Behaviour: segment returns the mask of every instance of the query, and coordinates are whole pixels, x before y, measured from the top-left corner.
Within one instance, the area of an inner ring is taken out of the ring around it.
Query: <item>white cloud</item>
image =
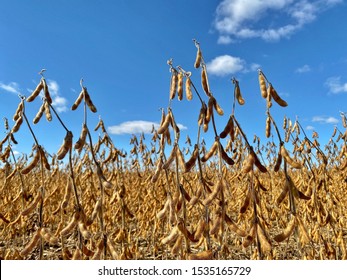
[[[331,77],[326,80],[325,85],[329,88],[329,92],[332,93],[336,94],[340,93],[347,92],[347,82],[343,83],[341,81],[341,77]]]
[[[312,122],[317,122],[323,124],[336,124],[340,121],[339,120],[335,118],[330,116],[331,117],[319,116],[315,116],[312,118]]]
[[[233,42],[233,41],[230,36],[226,35],[222,35],[220,36],[219,37],[217,43],[220,44],[229,44]]]
[[[315,127],[308,125],[306,128],[306,130],[314,130],[315,128]]]
[[[59,86],[57,82],[53,80],[48,80],[47,83],[47,85],[49,89],[50,94],[53,96],[55,96],[59,94]]]
[[[260,64],[254,63],[247,65],[246,61],[238,57],[234,57],[229,55],[220,55],[222,56],[218,56],[206,64],[207,68],[209,74],[219,76],[224,76],[234,74],[238,72],[245,72],[256,71],[260,68]]]
[[[219,76],[223,76],[236,73],[241,71],[245,69],[245,61],[240,58],[231,56],[229,55],[223,55],[215,58],[211,61],[207,63],[207,69],[209,73],[215,75]]]
[[[53,80],[47,80],[47,85],[51,96],[53,101],[52,104],[57,111],[59,113],[68,111],[67,102],[68,104],[67,99],[61,96],[59,90],[59,86],[57,82]]]
[[[60,114],[60,112],[66,112],[68,109],[67,104],[67,100],[63,97],[59,96],[55,96],[54,95],[52,104]]]
[[[19,90],[19,85],[15,82],[11,82],[7,84],[5,84],[1,82],[0,83],[0,89],[2,89],[6,91],[14,94],[18,94],[20,93]]]
[[[120,135],[121,134],[134,134],[141,133],[150,134],[152,130],[153,124],[156,129],[158,129],[159,125],[159,123],[147,121],[139,120],[135,120],[137,121],[127,121],[122,123],[118,125],[110,126],[108,127],[108,131],[112,134]],[[181,124],[177,124],[178,127],[182,130],[188,129],[187,128],[187,127]]]
[[[296,69],[295,72],[300,73],[304,73],[309,72],[311,71],[311,67],[308,65],[306,64]]]
[[[218,6],[216,10],[216,16],[214,22],[214,27],[219,33],[218,43],[225,44],[233,42],[235,38],[261,38],[267,41],[277,41],[283,38],[287,38],[299,30],[305,25],[315,20],[320,13],[344,1],[340,0],[317,0],[313,1],[301,0],[269,0],[265,1],[261,0],[223,0]],[[270,13],[277,13],[278,22],[274,16],[269,20]]]

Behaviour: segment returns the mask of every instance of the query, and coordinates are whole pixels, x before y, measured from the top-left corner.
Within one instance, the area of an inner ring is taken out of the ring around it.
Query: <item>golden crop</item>
[[[235,114],[235,106],[245,104],[238,81],[233,78],[234,89],[232,110],[223,130],[218,132],[214,119],[224,112],[211,91],[200,45],[195,41],[198,49],[194,67],[201,68],[200,83],[208,98],[206,104],[193,82],[191,73],[177,67],[169,60],[171,75],[168,110],[163,109],[159,129],[153,128],[149,149],[143,135],[131,137],[132,148],[128,156],[114,145],[101,119],[94,131],[101,129],[98,141],[93,144],[87,121],[88,110],[84,110],[84,119],[80,136],[74,146],[72,133],[58,116],[51,101],[44,77],[28,99],[22,98],[14,116],[14,127],[5,121],[6,134],[0,143],[0,158],[4,165],[0,172],[0,259],[152,259],[346,259],[347,213],[346,189],[347,185],[346,132],[335,129],[328,145],[321,149],[316,132],[310,140],[297,120],[293,123],[285,116],[283,127],[279,128],[271,114],[271,97],[281,106],[287,106],[260,69],[259,72],[260,94],[267,99],[265,132],[268,142],[263,144],[257,136],[250,142]],[[37,140],[26,115],[25,107],[44,89],[44,100],[33,123],[38,124],[44,111],[48,120],[56,117],[66,131],[60,150],[48,153]],[[188,137],[184,147],[179,146],[180,131],[176,123],[172,101],[177,93],[180,101],[185,89],[188,102],[195,93],[201,103],[201,109],[197,111],[198,134],[195,143]],[[34,143],[31,158],[24,156],[15,159],[11,146],[16,131],[30,127]],[[81,79],[81,91],[71,110],[74,110],[83,102],[95,114],[96,109]],[[209,149],[201,138],[203,131],[214,136],[214,142]],[[346,116],[342,114],[343,123],[346,130]],[[220,138],[227,139],[227,144],[223,146]],[[184,76],[187,82],[183,88]]]

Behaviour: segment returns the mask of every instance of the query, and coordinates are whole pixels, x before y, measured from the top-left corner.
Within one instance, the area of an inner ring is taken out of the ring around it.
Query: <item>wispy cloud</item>
[[[217,43],[220,44],[224,44],[226,45],[231,43],[235,41],[230,37],[231,36],[225,35],[226,36],[222,35],[220,36],[219,37]]]
[[[304,73],[309,72],[311,71],[311,67],[308,65],[306,64],[300,67],[295,70],[296,73]]]
[[[326,80],[325,85],[329,88],[329,92],[335,94],[346,92],[347,92],[347,82],[341,82],[341,77],[331,77]]]
[[[335,124],[339,123],[339,120],[333,117],[329,116],[330,117],[322,116],[315,116],[312,118],[312,122],[317,122],[321,124]]]
[[[246,61],[238,57],[234,57],[229,55],[222,55],[216,57],[209,62],[207,64],[207,69],[209,73],[210,74],[218,76],[224,76],[237,73],[238,72],[243,72],[256,71],[260,66],[259,64],[253,63],[249,65],[247,65]]]
[[[47,85],[53,101],[52,104],[54,107],[59,113],[68,111],[67,103],[68,103],[66,98],[62,97],[59,91],[59,86],[57,82],[53,80],[47,80]]]
[[[315,127],[308,125],[307,127],[306,125],[306,130],[311,130],[311,131],[315,129]]]
[[[118,135],[123,134],[134,134],[141,133],[150,134],[153,126],[157,129],[158,129],[159,125],[159,123],[141,120],[136,120],[134,121],[130,121],[124,122],[118,125],[110,126],[108,127],[108,131],[112,134]],[[187,127],[181,124],[177,124],[178,127],[182,130],[188,129],[187,128]]]
[[[305,25],[315,20],[320,13],[338,4],[343,2],[343,0],[317,0],[313,1],[301,0],[297,1],[291,0],[269,0],[265,1],[257,0],[224,0],[218,6],[216,10],[216,16],[214,22],[214,28],[218,31],[220,35],[217,43],[224,44],[232,43],[235,39],[260,38],[267,41],[275,41],[289,37],[299,30]],[[285,19],[285,25],[282,20],[277,22],[273,17],[271,21],[267,20],[270,12],[275,12],[279,19]],[[262,27],[257,28],[256,24]]]
[[[15,82],[11,82],[7,84],[5,84],[1,82],[0,83],[0,89],[1,89],[7,92],[15,94],[19,94],[20,93],[19,90],[19,85]]]
[[[66,112],[68,109],[67,104],[67,100],[63,97],[59,96],[55,96],[54,98],[53,96],[53,103],[52,101],[53,106],[55,106],[57,111],[60,112]]]
[[[256,71],[261,68],[261,65],[256,63],[253,63],[249,66],[249,70],[252,71]]]

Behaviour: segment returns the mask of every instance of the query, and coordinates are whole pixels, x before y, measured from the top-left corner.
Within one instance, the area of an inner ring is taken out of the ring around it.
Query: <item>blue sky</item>
[[[314,129],[320,136],[319,141],[323,144],[327,143],[335,125],[342,129],[340,111],[345,111],[347,84],[346,22],[347,6],[346,1],[338,0],[295,1],[291,0],[247,1],[238,0],[144,1],[66,1],[20,1],[0,1],[0,107],[1,117],[7,117],[13,126],[12,117],[19,101],[17,93],[28,96],[40,80],[38,73],[43,68],[47,69],[45,76],[57,110],[69,129],[73,132],[76,142],[80,133],[83,116],[82,108],[71,111],[71,106],[81,90],[78,82],[82,78],[98,110],[97,114],[89,114],[88,123],[92,130],[101,116],[117,148],[127,149],[131,135],[142,129],[148,134],[153,123],[159,123],[161,115],[159,108],[168,106],[170,75],[167,59],[173,58],[173,64],[193,73],[191,79],[207,102],[200,83],[200,70],[194,69],[196,50],[192,39],[196,38],[200,43],[207,66],[210,88],[225,113],[223,117],[216,116],[217,131],[222,131],[231,111],[233,88],[230,78],[238,79],[246,104],[236,109],[236,117],[250,139],[256,133],[265,144],[265,102],[260,96],[257,69],[261,68],[278,92],[289,104],[286,109],[274,104],[270,112],[280,126],[285,115],[293,120],[297,117],[310,136]],[[200,103],[195,95],[191,102],[174,100],[172,106],[176,120],[182,127],[181,140],[185,141],[185,134],[195,140]],[[32,125],[40,143],[51,153],[56,153],[66,133],[54,116],[49,124],[44,118],[36,125]],[[29,152],[33,141],[25,125],[15,136],[20,143],[13,148],[19,152]],[[41,104],[40,99],[26,105],[26,113],[29,119],[33,119]],[[213,141],[213,131],[209,130],[203,137],[208,141]]]

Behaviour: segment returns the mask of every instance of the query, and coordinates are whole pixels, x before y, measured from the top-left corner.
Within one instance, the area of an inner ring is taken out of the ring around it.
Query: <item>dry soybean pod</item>
[[[245,200],[241,208],[240,207],[240,212],[241,214],[245,213],[250,203],[251,197],[251,193],[250,189],[248,189]]]
[[[6,180],[9,180],[14,177],[14,176],[18,170],[18,169],[17,165],[12,171],[6,178]]]
[[[205,103],[202,104],[199,114],[198,123],[199,127],[200,126],[204,123],[205,117],[207,113],[207,108]]]
[[[14,137],[15,136],[11,133],[9,133],[9,136],[12,142],[17,145],[18,143]]]
[[[213,105],[217,113],[221,116],[225,115],[224,114],[224,111],[223,110],[218,103],[216,99],[214,99]]]
[[[202,237],[204,232],[206,228],[206,224],[205,219],[201,218],[198,223],[197,229],[196,230],[194,234],[194,238],[198,240]]]
[[[218,234],[219,231],[221,226],[222,220],[222,218],[221,214],[217,215],[214,220],[211,227],[209,232],[211,235]]]
[[[197,50],[196,57],[194,65],[194,68],[199,68],[201,63],[202,57],[202,53],[199,45],[197,44],[196,43],[197,47]]]
[[[34,156],[32,160],[26,167],[21,170],[21,174],[25,175],[26,174],[27,174],[36,166],[39,161],[40,157],[40,153],[39,152],[37,149],[35,149]]]
[[[44,78],[40,79],[42,80],[44,93],[46,101],[50,104],[52,104],[52,99],[49,92],[48,86],[45,79]]]
[[[40,238],[41,238],[41,228],[38,228],[32,237],[30,241],[24,248],[20,253],[21,256],[24,257],[28,255],[31,252],[38,246]]]
[[[267,102],[267,107],[268,109],[272,107],[272,101],[271,90],[271,86],[269,85],[267,89],[267,98],[266,96]]]
[[[242,167],[242,172],[246,174],[246,173],[250,172],[253,168],[255,161],[254,153],[250,152],[247,157],[243,162]]]
[[[229,133],[232,142],[233,140],[234,142],[235,134],[235,129],[233,117],[234,116],[230,115],[228,122],[224,129],[220,134],[221,139],[222,138],[225,138]]]
[[[288,152],[284,146],[283,144],[280,148],[280,151],[282,156],[288,164],[290,164],[293,168],[300,169],[302,168],[302,164],[296,161],[290,157]]]
[[[297,218],[293,217],[292,218],[283,232],[275,236],[274,239],[277,242],[281,242],[288,238],[292,233],[296,225],[296,219]]]
[[[277,199],[276,202],[278,205],[283,201],[287,194],[289,190],[289,187],[287,182],[286,182],[284,187],[281,193]]]
[[[159,176],[163,166],[163,163],[161,158],[159,158],[157,164],[155,172],[152,178],[151,177],[151,182],[154,183],[158,180]]]
[[[39,122],[42,116],[45,111],[45,103],[42,103],[42,104],[39,109],[39,110],[36,115],[34,119],[33,118],[33,123],[36,124]]]
[[[223,160],[229,165],[234,165],[234,163],[235,163],[233,159],[229,157],[227,153],[225,151],[222,145],[220,144],[219,143],[220,147],[221,155]]]
[[[50,170],[50,165],[47,159],[46,154],[43,149],[42,147],[38,147],[38,149],[40,153],[41,159],[44,166],[47,170]]]
[[[45,114],[47,121],[51,122],[50,121],[52,120],[52,116],[50,110],[49,102],[46,100],[44,103]]]
[[[58,160],[62,160],[70,149],[72,148],[72,141],[73,135],[71,131],[67,131],[66,135],[62,144],[60,148],[57,153],[57,158]]]
[[[74,213],[72,218],[66,227],[61,230],[60,234],[61,236],[65,236],[71,233],[74,229],[79,219],[79,215],[76,211],[76,213]]]
[[[89,109],[94,113],[98,112],[97,111],[97,110],[91,99],[86,87],[83,87],[84,95],[84,99]]]
[[[94,129],[94,131],[96,131],[103,125],[103,121],[101,119],[99,115],[99,121]]]
[[[333,132],[333,133],[331,137],[331,138],[335,137],[337,131],[337,127],[335,125]]]
[[[101,208],[101,201],[102,200],[98,199],[95,205],[92,213],[90,218],[89,218],[87,223],[85,224],[88,226],[93,223],[93,222],[99,213]]]
[[[37,194],[30,205],[25,209],[21,212],[22,217],[23,216],[26,216],[30,214],[36,207],[41,200],[42,200],[42,195],[40,191],[39,190]]]
[[[58,238],[51,233],[47,228],[42,228],[41,231],[41,237],[47,242],[54,245],[58,243]]]
[[[179,230],[178,226],[176,226],[178,225],[174,226],[167,237],[166,237],[161,240],[161,244],[163,244],[164,245],[172,242],[175,241],[180,231]]]
[[[186,76],[185,89],[186,97],[188,101],[192,100],[193,96],[191,88],[191,83],[190,76]]]
[[[247,234],[243,229],[239,228],[235,222],[227,215],[225,215],[225,220],[228,225],[230,229],[238,235],[242,237],[245,237]]]
[[[158,219],[162,219],[167,211],[168,211],[170,206],[171,200],[168,198],[162,210],[159,211],[156,215],[156,216]]]
[[[21,100],[21,101],[18,105],[15,113],[13,117],[13,121],[17,121],[19,117],[21,117],[23,111],[24,105],[24,100]]]
[[[15,125],[12,127],[11,133],[13,133],[18,132],[18,131],[20,127],[23,122],[23,118],[21,114],[16,121]]]
[[[171,250],[171,254],[175,255],[179,253],[181,246],[182,248],[182,243],[184,239],[185,238],[181,235],[180,234],[176,241],[174,245]]]
[[[180,148],[178,146],[177,148],[177,152],[178,162],[183,172],[184,170],[185,172],[185,165],[186,165],[183,154]]]
[[[5,130],[9,130],[9,128],[8,119],[4,117],[3,120],[4,118],[4,122]]]
[[[221,178],[213,190],[208,197],[204,199],[203,204],[204,206],[208,205],[212,202],[214,198],[216,198],[218,194],[222,188],[224,183],[224,179],[222,178]]]
[[[285,107],[288,106],[287,102],[282,99],[281,98],[278,94],[277,92],[270,83],[269,85],[270,89],[270,93],[272,97],[278,105],[283,106],[281,107]]]
[[[207,160],[211,158],[216,151],[219,145],[219,141],[216,140],[213,144],[209,150],[201,159],[202,162],[206,162]]]
[[[265,252],[270,252],[272,248],[271,244],[267,237],[263,228],[259,222],[257,225],[257,237],[261,245],[262,251]]]
[[[278,172],[280,168],[282,161],[282,156],[280,152],[279,152],[277,156],[276,162],[274,168],[274,172]]]
[[[308,233],[306,228],[304,224],[300,218],[296,216],[295,218],[296,218],[298,225],[300,237],[301,243],[304,245],[308,244],[311,240]]]
[[[72,191],[72,182],[69,180],[68,180],[65,188],[65,192],[63,200],[61,204],[61,208],[64,209],[68,206],[68,203],[70,199]]]
[[[233,81],[235,84],[234,92],[236,100],[238,101],[239,105],[243,105],[245,104],[245,100],[243,99],[239,85],[239,82],[237,80],[233,79]]]
[[[198,145],[195,144],[193,153],[192,154],[190,158],[185,164],[185,172],[189,172],[193,166],[194,166],[197,159],[199,155]]]
[[[175,97],[177,89],[178,79],[178,75],[177,70],[176,70],[173,68],[171,68],[171,72],[170,89],[170,100],[173,100]]]
[[[83,99],[84,95],[84,90],[82,89],[79,95],[72,106],[71,110],[76,110]]]
[[[267,116],[266,121],[266,127],[265,134],[267,138],[269,138],[271,134],[271,120],[270,116]]]
[[[212,97],[211,96],[208,80],[206,66],[204,65],[202,66],[201,77],[201,81],[203,89],[208,97]]]
[[[83,123],[81,133],[79,138],[77,142],[75,143],[74,148],[79,151],[82,149],[85,143],[86,138],[88,131],[88,129],[85,123]]]
[[[39,94],[43,88],[43,83],[42,78],[39,83],[35,89],[31,94],[30,96],[26,98],[26,101],[29,102],[35,101],[34,100]]]
[[[177,80],[178,85],[177,88],[178,100],[180,100],[180,102],[183,98],[183,74],[184,73],[180,72],[177,74],[178,78],[177,76],[178,82]]]
[[[260,88],[260,90],[262,97],[266,99],[267,97],[267,90],[265,78],[261,70],[259,70],[258,75],[259,82]]]
[[[175,160],[177,151],[177,146],[175,145],[171,152],[169,157],[168,157],[166,162],[163,165],[163,169],[168,169],[172,162]]]
[[[257,156],[253,150],[252,152],[254,155],[255,161],[254,163],[256,167],[257,167],[260,172],[265,173],[267,172],[267,170],[265,166],[263,165],[262,164]]]
[[[212,96],[209,97],[209,98],[207,110],[205,117],[204,123],[209,123],[209,122],[211,118],[213,113],[213,108],[215,100],[216,101],[214,97]]]
[[[158,129],[158,131],[157,129],[158,134],[163,134],[168,128],[171,122],[171,114],[168,113],[165,118],[164,121]]]

